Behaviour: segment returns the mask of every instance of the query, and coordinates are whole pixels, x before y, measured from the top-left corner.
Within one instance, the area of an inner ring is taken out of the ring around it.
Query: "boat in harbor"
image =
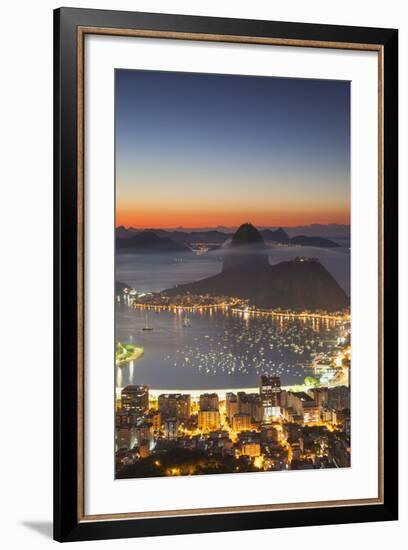
[[[146,312],[145,319],[145,326],[141,329],[144,331],[149,331],[153,330],[153,327],[149,325],[148,320],[148,315]]]
[[[183,320],[183,326],[186,327],[190,327],[191,325],[191,321],[189,317],[185,316]]]

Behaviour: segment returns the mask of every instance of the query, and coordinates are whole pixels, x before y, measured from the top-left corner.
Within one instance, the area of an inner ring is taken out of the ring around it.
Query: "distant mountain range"
[[[299,257],[294,260],[282,262],[272,266],[268,263],[267,250],[262,233],[249,223],[242,225],[232,237],[231,243],[227,248],[224,256],[222,272],[217,275],[191,283],[178,286],[164,291],[167,295],[196,294],[209,294],[221,296],[229,296],[247,299],[253,304],[259,307],[272,308],[280,307],[285,309],[338,311],[343,309],[349,305],[349,299],[333,277],[317,259],[310,259]]]
[[[141,232],[132,232],[125,237],[120,237],[116,236],[116,246],[118,250],[145,253],[167,252],[192,254],[191,249],[181,242],[178,242],[168,237],[158,236],[154,231],[145,231]]]
[[[122,226],[116,228],[116,241],[118,249],[129,249],[145,251],[148,247],[150,241],[158,252],[161,245],[165,249],[170,250],[172,245],[153,240],[152,235],[178,243],[188,249],[186,243],[190,244],[209,243],[222,245],[232,238],[233,234],[213,229],[206,231],[181,231],[177,230],[171,231],[163,229],[149,229],[140,231],[133,228],[125,228]],[[334,241],[323,237],[316,236],[298,235],[291,238],[283,228],[279,228],[275,230],[269,229],[260,230],[260,233],[265,241],[280,244],[303,246],[311,246],[325,248],[332,248],[341,246]]]
[[[282,227],[289,236],[290,237],[299,235],[312,236],[318,236],[333,239],[342,238],[342,239],[350,237],[350,225],[344,224],[328,223],[330,224],[314,224]],[[225,233],[234,234],[239,227],[235,227],[219,225],[214,227],[205,227],[187,228],[180,226],[173,228],[164,227],[163,229],[170,232],[176,231],[185,233],[196,232],[206,232],[215,230],[216,231]],[[258,230],[261,231],[268,229],[273,231],[278,229],[278,226],[258,226]],[[134,231],[139,232],[143,230],[130,227],[131,228],[126,229],[122,226],[120,227],[126,231]]]

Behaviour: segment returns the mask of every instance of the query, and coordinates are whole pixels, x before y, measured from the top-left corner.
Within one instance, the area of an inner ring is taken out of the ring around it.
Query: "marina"
[[[191,312],[187,316],[181,311],[160,311],[146,319],[146,312],[122,303],[116,303],[116,338],[123,342],[131,342],[144,348],[145,352],[136,363],[122,366],[117,376],[117,386],[122,387],[129,384],[147,384],[153,389],[162,388],[183,390],[256,387],[260,373],[281,376],[282,385],[302,384],[305,377],[314,374],[313,357],[330,353],[342,332],[343,323],[337,320],[303,319],[249,315],[245,313],[226,310],[207,310]]]

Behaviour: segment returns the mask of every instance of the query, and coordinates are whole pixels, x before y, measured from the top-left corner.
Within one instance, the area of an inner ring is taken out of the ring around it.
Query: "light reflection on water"
[[[146,323],[145,313],[116,303],[116,339],[144,347],[145,354],[135,362],[117,368],[116,384],[119,388],[129,384],[149,384],[152,388],[197,389],[235,388],[257,386],[259,372],[271,372],[281,376],[282,384],[300,383],[310,371],[311,354],[328,350],[336,334],[335,325],[317,320],[290,321],[268,318],[255,318],[248,314],[244,317],[215,311],[188,313],[192,326],[184,327],[182,313],[162,312],[158,313],[148,312],[148,322],[154,329],[150,331],[141,330]],[[212,253],[179,261],[165,254],[154,254],[144,255],[128,253],[116,255],[116,280],[126,283],[140,292],[160,291],[178,284],[195,281],[218,273],[222,266],[218,253]],[[318,257],[345,290],[349,292],[349,247],[328,250],[306,247],[279,247],[270,251],[270,262],[274,263],[301,255]]]
[[[203,389],[251,387],[256,386],[261,372],[279,375],[283,385],[302,382],[304,377],[311,372],[310,366],[314,353],[327,352],[335,342],[337,332],[335,323],[315,320],[286,320],[270,318],[261,318],[218,311],[188,313],[191,326],[184,326],[184,314],[165,311],[158,313],[148,312],[148,323],[154,330],[142,331],[146,323],[146,313],[118,303],[116,307],[116,338],[122,342],[131,342],[144,348],[144,355],[135,362],[117,368],[117,388],[130,384],[149,384],[152,388]]]

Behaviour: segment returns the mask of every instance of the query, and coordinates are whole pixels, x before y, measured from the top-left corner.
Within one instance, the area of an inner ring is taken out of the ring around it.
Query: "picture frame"
[[[394,520],[398,519],[398,361],[397,350],[398,328],[397,288],[398,210],[398,30],[388,29],[234,19],[67,8],[61,8],[54,11],[54,383],[54,538],[60,542],[69,541],[256,529]],[[90,35],[123,37],[126,41],[135,37],[158,41],[165,39],[174,41],[278,47],[336,50],[354,52],[374,52],[378,59],[378,76],[376,93],[378,98],[377,172],[378,176],[378,320],[377,418],[378,452],[378,491],[376,497],[333,500],[316,500],[256,505],[239,502],[236,506],[184,508],[131,513],[117,511],[104,514],[86,514],[87,482],[84,466],[87,434],[85,424],[87,394],[85,388],[87,357],[85,346],[85,321],[87,305],[85,278],[87,247],[84,237],[92,222],[86,218],[85,197],[87,159],[84,116],[85,96],[85,38]]]

